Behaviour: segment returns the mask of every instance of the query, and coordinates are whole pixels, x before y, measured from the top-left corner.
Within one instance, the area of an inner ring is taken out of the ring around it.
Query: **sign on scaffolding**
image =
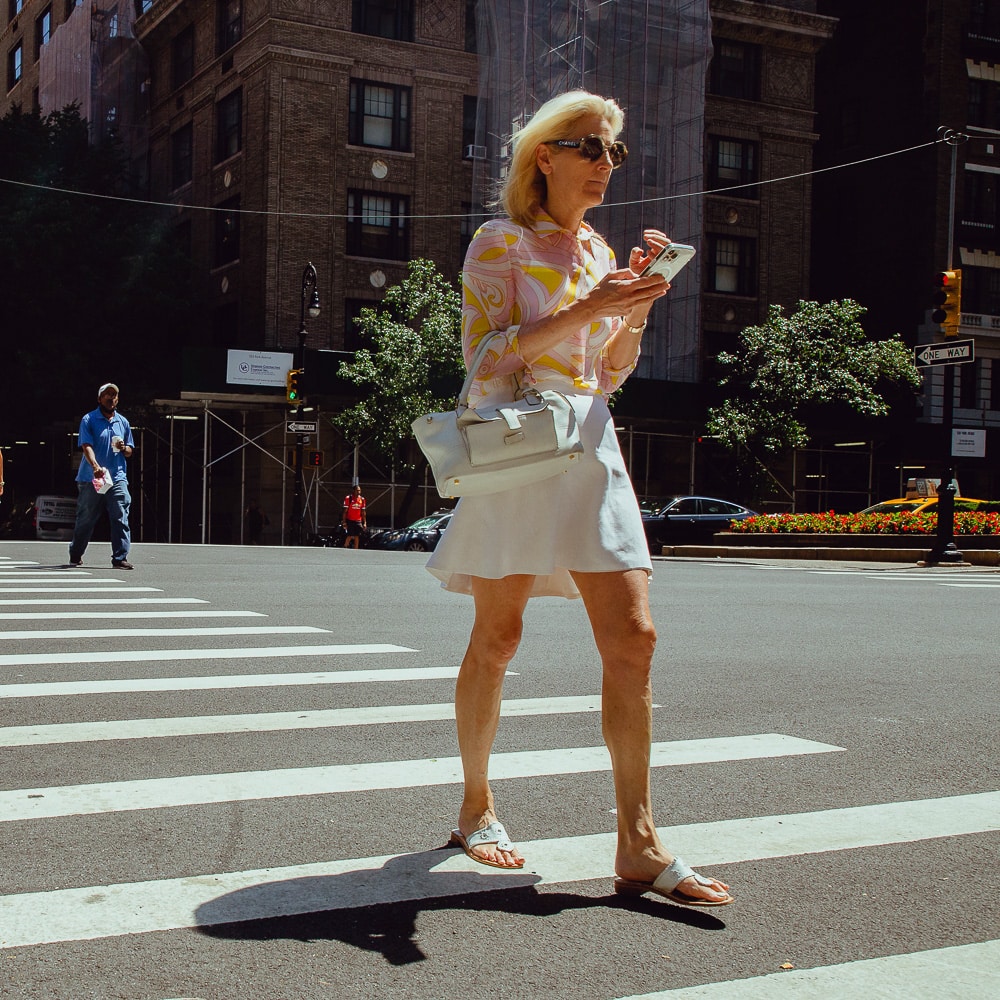
[[[293,354],[286,352],[270,352],[237,350],[229,349],[227,353],[227,383],[248,385],[285,387],[286,374],[293,365]]]

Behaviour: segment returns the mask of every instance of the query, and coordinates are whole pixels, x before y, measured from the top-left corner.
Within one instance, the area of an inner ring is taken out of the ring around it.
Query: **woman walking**
[[[523,614],[529,597],[551,595],[583,599],[603,665],[603,732],[611,754],[617,805],[616,891],[630,895],[651,891],[687,905],[715,906],[733,902],[725,883],[696,874],[661,843],[653,820],[649,779],[652,702],[650,668],[656,637],[649,610],[648,583],[652,568],[637,503],[620,452],[606,400],[635,368],[649,310],[669,287],[661,276],[640,276],[651,256],[669,241],[660,230],[644,231],[645,247],[631,249],[628,268],[617,269],[613,252],[583,217],[602,202],[612,173],[628,156],[620,139],[624,114],[615,102],[579,90],[553,98],[514,137],[512,160],[501,198],[508,218],[485,223],[469,246],[463,274],[463,349],[467,365],[483,337],[501,332],[476,374],[469,405],[510,401],[516,385],[559,389],[571,399],[586,450],[576,466],[531,488],[462,499],[427,567],[451,590],[473,595],[475,622],[456,686],[456,721],[464,774],[464,796],[452,840],[477,862],[501,868],[520,869],[525,861],[498,819],[488,776],[489,759],[498,726],[504,674],[521,640]]]

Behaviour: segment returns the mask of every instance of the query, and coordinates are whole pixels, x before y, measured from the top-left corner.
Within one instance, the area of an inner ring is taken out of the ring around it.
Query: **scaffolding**
[[[675,241],[699,244],[702,231],[701,199],[689,196],[702,189],[705,83],[711,52],[711,24],[708,0],[682,0],[669,4],[637,0],[477,0],[476,9],[480,76],[476,142],[488,152],[477,165],[474,196],[478,204],[487,205],[498,183],[510,136],[545,100],[568,90],[581,88],[613,98],[626,110],[625,136],[632,154],[615,177],[605,206],[592,212],[592,221],[621,259],[640,239],[643,228],[661,228]],[[679,275],[666,306],[653,311],[637,373],[640,377],[687,382],[700,380],[700,269],[698,257]]]

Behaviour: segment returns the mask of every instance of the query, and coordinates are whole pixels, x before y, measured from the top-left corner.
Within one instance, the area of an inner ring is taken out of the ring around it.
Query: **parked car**
[[[712,542],[714,533],[727,530],[732,522],[755,516],[756,512],[734,502],[708,497],[685,495],[640,500],[640,508],[644,528],[651,552],[656,553],[664,545]]]
[[[453,514],[453,510],[439,510],[432,514],[420,518],[404,529],[388,529],[380,532],[370,540],[370,548],[428,552],[435,549]]]

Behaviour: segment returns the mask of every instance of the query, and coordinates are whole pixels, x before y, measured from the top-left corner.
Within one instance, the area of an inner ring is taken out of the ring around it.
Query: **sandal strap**
[[[672,892],[683,879],[692,877],[701,885],[709,886],[712,882],[700,875],[691,868],[679,857],[675,857],[673,862],[661,872],[652,885],[657,889],[667,893]]]
[[[510,840],[507,832],[502,823],[496,821],[483,828],[472,833],[465,838],[469,849],[486,844],[495,844],[497,850],[508,851],[513,850],[514,845]]]

